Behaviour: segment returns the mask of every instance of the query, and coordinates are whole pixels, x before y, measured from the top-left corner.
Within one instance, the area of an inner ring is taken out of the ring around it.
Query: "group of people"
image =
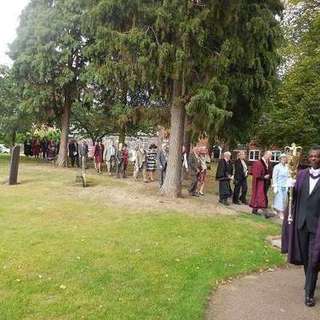
[[[126,178],[129,161],[133,163],[133,178],[138,181],[140,174],[144,182],[151,182],[155,181],[155,172],[159,169],[160,187],[163,184],[167,168],[168,154],[169,149],[167,144],[163,144],[159,152],[157,145],[151,143],[147,150],[142,143],[137,144],[137,145],[130,153],[127,144],[123,143],[116,145],[114,141],[109,142],[108,144],[104,145],[100,139],[93,147],[92,155],[94,162],[95,168],[98,174],[102,174],[104,163],[107,172],[110,176],[114,174],[120,178]],[[76,166],[80,167],[80,163],[79,159],[87,160],[89,156],[89,150],[88,145],[85,140],[79,143],[74,139],[69,141],[68,154],[70,161],[72,167]]]
[[[270,161],[272,156],[271,151],[266,151],[261,159],[253,163],[251,171],[252,177],[252,193],[249,205],[252,209],[252,213],[256,215],[263,215],[268,218],[278,214],[283,221],[282,234],[282,253],[288,253],[288,262],[297,265],[303,265],[305,276],[305,305],[312,308],[315,304],[315,292],[320,266],[320,164],[320,147],[313,147],[309,153],[309,162],[310,168],[300,170],[296,180],[290,177],[286,154],[280,154],[279,163],[273,167]],[[242,203],[246,204],[248,168],[245,161],[245,153],[240,151],[233,167],[230,160],[231,152],[225,152],[218,166],[216,178],[219,182],[219,190],[220,202],[225,205],[229,204],[227,199],[232,197],[234,204]],[[271,187],[273,192],[273,213],[268,212],[268,191]],[[288,195],[290,187],[293,191],[293,198],[290,207]],[[234,182],[234,189],[232,193],[231,182]],[[289,207],[293,209],[289,215]]]
[[[267,150],[260,160],[254,162],[251,169],[252,179],[252,194],[249,204],[252,209],[252,213],[256,215],[263,214],[267,219],[277,214],[282,219],[283,219],[288,200],[288,190],[291,180],[287,163],[287,158],[286,154],[281,154],[279,158],[279,163],[273,167],[271,162],[272,152]],[[249,171],[246,161],[246,155],[245,151],[239,151],[234,166],[231,162],[231,152],[224,152],[223,157],[219,162],[216,174],[216,178],[219,182],[219,202],[225,205],[229,205],[228,200],[231,197],[234,204],[248,204],[247,197],[248,184],[247,181]],[[271,186],[274,194],[273,205],[274,212],[268,212],[268,192]],[[232,181],[235,186],[232,191]]]
[[[37,159],[41,158],[49,161],[54,160],[59,152],[59,142],[58,142],[44,138],[42,139],[35,137],[32,138],[28,137],[24,142],[24,154],[28,157],[33,157]]]

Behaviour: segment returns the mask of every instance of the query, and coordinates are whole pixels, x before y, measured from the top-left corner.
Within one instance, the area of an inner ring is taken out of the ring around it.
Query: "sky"
[[[6,54],[8,51],[8,44],[12,42],[15,38],[16,34],[16,30],[19,24],[19,18],[20,14],[24,7],[28,4],[30,0],[0,0],[0,64],[6,64],[10,66],[11,62],[10,58]]]

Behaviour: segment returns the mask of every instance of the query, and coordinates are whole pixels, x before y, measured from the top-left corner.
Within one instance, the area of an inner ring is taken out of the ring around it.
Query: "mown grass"
[[[76,196],[81,187],[74,184],[75,171],[57,169],[31,161],[22,163],[20,170],[20,185],[12,187],[0,185],[0,320],[48,320],[107,319],[124,320],[135,319],[194,320],[203,318],[207,297],[220,281],[230,277],[283,263],[283,257],[265,242],[266,236],[278,234],[279,227],[263,220],[246,216],[232,217],[200,217],[165,211],[151,212],[144,208],[137,212],[112,207],[106,203]],[[7,173],[7,158],[0,158],[0,179],[4,180]],[[105,177],[90,178],[109,186],[120,182]]]

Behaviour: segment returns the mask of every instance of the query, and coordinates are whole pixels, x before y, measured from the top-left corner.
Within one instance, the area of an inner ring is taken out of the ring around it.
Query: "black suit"
[[[195,194],[197,190],[198,180],[198,174],[200,169],[200,165],[199,160],[195,154],[193,153],[191,153],[188,160],[189,160],[188,163],[192,180],[189,190],[189,193],[194,194]]]
[[[240,198],[241,202],[245,203],[246,202],[247,188],[248,190],[247,183],[247,172],[244,171],[244,168],[240,159],[237,159],[235,163],[235,172],[234,177],[235,185],[233,197],[233,202],[238,202],[239,200],[240,190],[241,194]]]
[[[315,291],[318,274],[312,267],[310,259],[314,247],[318,223],[320,215],[320,178],[311,193],[309,193],[310,181],[309,174],[307,174],[304,179],[300,193],[294,196],[299,197],[299,198],[296,216],[296,220],[298,231],[299,244],[306,277],[305,292],[306,290],[306,295],[313,297]]]
[[[79,158],[79,156],[78,143],[74,142],[71,142],[69,145],[69,156],[71,161],[71,165],[73,168],[76,162],[76,164],[79,168],[80,167]]]

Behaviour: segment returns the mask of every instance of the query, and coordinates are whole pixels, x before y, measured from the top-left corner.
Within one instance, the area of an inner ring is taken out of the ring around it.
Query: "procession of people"
[[[245,149],[238,151],[235,159],[232,159],[232,153],[228,151],[223,152],[218,162],[214,177],[217,182],[220,205],[227,206],[249,205],[252,214],[256,216],[262,216],[268,219],[276,216],[283,221],[282,244],[282,253],[288,253],[288,262],[297,265],[303,265],[305,274],[305,305],[311,307],[315,305],[314,297],[320,263],[320,209],[320,147],[313,147],[309,153],[309,160],[310,168],[299,171],[296,180],[292,178],[290,168],[288,164],[288,154],[282,152],[276,165],[271,162],[272,152],[267,149],[259,160],[249,163]],[[91,156],[87,140],[78,141],[74,138],[70,138],[68,146],[69,166],[88,168],[88,159],[92,158],[97,175],[107,171],[108,175],[126,179],[128,175],[128,165],[132,164],[133,171],[132,176],[135,181],[141,180],[146,183],[153,183],[158,175],[160,189],[163,186],[168,169],[169,147],[168,142],[161,143],[159,148],[154,142],[147,146],[139,140],[130,150],[125,142],[117,144],[114,139],[104,143],[99,139],[91,149]],[[206,183],[212,160],[207,147],[195,146],[187,153],[184,146],[181,153],[182,181],[187,180],[190,184],[188,189],[190,196],[197,197],[205,196]],[[24,153],[29,157],[42,158],[50,161],[57,156],[59,144],[52,140],[41,139],[26,139],[24,146]],[[248,177],[252,175],[250,199],[248,199]],[[271,189],[273,200],[271,206],[269,199]]]

